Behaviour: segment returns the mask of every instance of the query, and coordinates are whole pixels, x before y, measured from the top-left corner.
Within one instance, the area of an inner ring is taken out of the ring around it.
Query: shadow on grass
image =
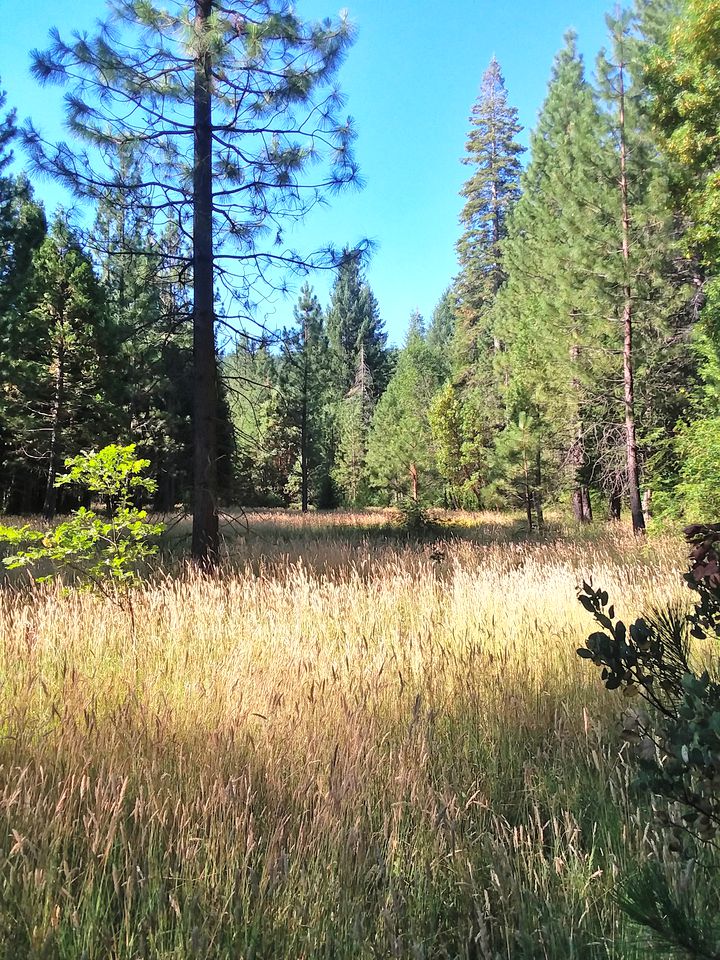
[[[394,555],[414,556],[416,561],[442,562],[447,551],[462,545],[479,549],[505,545],[512,547],[526,545],[530,547],[562,542],[591,543],[602,540],[620,552],[624,550],[623,527],[599,523],[582,528],[559,515],[549,515],[542,530],[528,531],[525,514],[515,513],[432,510],[419,528],[407,528],[400,510],[385,508],[301,512],[282,508],[250,509],[230,508],[221,513],[221,562],[218,573],[248,569],[256,572],[278,567],[300,564],[317,574],[325,575]],[[186,513],[149,518],[166,524],[157,557],[142,571],[142,576],[178,576],[187,571],[190,551],[192,517]],[[1,566],[2,558],[12,551],[11,547],[0,544],[0,587],[25,588],[32,585],[32,577],[27,569],[8,571]],[[41,528],[45,525],[40,517],[8,518],[11,525]],[[36,576],[44,576],[53,572],[46,565],[33,571]],[[62,579],[67,586],[77,582],[77,578],[66,572]]]

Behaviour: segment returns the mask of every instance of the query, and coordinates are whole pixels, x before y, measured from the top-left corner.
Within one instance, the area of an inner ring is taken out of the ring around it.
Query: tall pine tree
[[[294,310],[295,327],[284,336],[284,347],[279,374],[279,390],[288,419],[296,425],[298,448],[297,465],[301,511],[306,512],[312,496],[324,486],[327,472],[326,425],[327,386],[326,382],[327,344],[322,307],[312,288],[306,283],[302,288]]]
[[[509,104],[504,79],[498,62],[494,57],[483,75],[480,94],[471,112],[471,128],[462,162],[472,167],[473,172],[460,193],[466,200],[460,216],[465,231],[456,245],[461,269],[457,285],[459,325],[458,331],[459,345],[462,351],[461,364],[477,363],[482,353],[488,353],[498,345],[489,327],[489,310],[505,278],[501,245],[506,233],[507,218],[520,193],[520,156],[524,149],[516,140],[522,129],[519,123],[517,109]]]
[[[216,311],[223,306],[227,323],[238,323],[239,314],[217,296],[223,283],[234,288],[234,301],[246,317],[261,288],[266,292],[283,284],[269,278],[268,267],[294,271],[329,262],[326,251],[304,257],[284,244],[283,231],[286,221],[295,222],[319,201],[323,191],[355,181],[358,172],[351,151],[352,127],[336,115],[343,100],[331,82],[354,36],[347,20],[304,23],[285,0],[239,0],[229,7],[216,0],[196,0],[188,5],[176,0],[158,6],[149,0],[121,0],[111,4],[111,19],[93,36],[76,36],[66,43],[55,30],[49,50],[34,53],[33,72],[41,82],[69,83],[66,120],[76,145],[49,145],[31,126],[25,130],[25,141],[36,164],[86,196],[98,199],[110,187],[133,197],[150,192],[153,218],[178,223],[192,239],[187,265],[193,272],[193,555],[202,562],[212,562],[219,549],[219,390],[216,349]],[[140,165],[138,176],[127,177],[122,164],[122,147],[130,147]],[[328,165],[315,178],[310,171],[318,170],[320,146],[327,147]]]
[[[609,189],[603,177],[603,125],[577,49],[575,35],[570,33],[555,62],[547,97],[531,141],[532,159],[523,177],[523,194],[512,215],[505,249],[508,281],[497,304],[497,325],[508,351],[502,356],[508,423],[517,423],[520,413],[530,416],[537,429],[552,425],[547,434],[554,437],[556,459],[570,489],[575,517],[581,522],[591,519],[589,488],[594,466],[588,448],[595,392],[604,374],[601,366],[613,347],[609,295],[595,268],[604,261]]]

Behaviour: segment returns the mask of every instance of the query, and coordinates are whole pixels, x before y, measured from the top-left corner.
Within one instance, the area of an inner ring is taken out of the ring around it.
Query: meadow
[[[671,537],[637,543],[624,528],[588,534],[556,526],[543,538],[528,540],[511,518],[467,514],[420,543],[390,531],[386,513],[320,515],[275,514],[228,525],[229,551],[219,574],[208,576],[180,567],[155,576],[133,593],[134,632],[126,609],[105,598],[52,584],[30,588],[16,581],[0,590],[0,957],[75,960],[334,958],[548,958],[649,957],[648,942],[614,905],[612,887],[655,851],[647,799],[632,788],[632,761],[617,732],[623,697],[605,692],[595,671],[574,654],[593,625],[575,597],[582,578],[607,588],[621,615],[689,600],[682,579],[684,545]]]

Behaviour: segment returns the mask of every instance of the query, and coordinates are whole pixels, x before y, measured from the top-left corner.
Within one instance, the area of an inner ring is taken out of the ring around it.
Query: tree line
[[[392,372],[383,391],[367,390],[366,384],[385,382],[355,343],[355,379],[326,378],[310,404],[320,415],[312,434],[323,439],[316,451],[316,505],[386,503],[405,497],[451,507],[520,507],[530,528],[543,525],[543,503],[568,502],[578,523],[590,522],[594,514],[618,520],[625,505],[638,532],[650,516],[681,519],[720,509],[717,430],[716,223],[711,221],[714,153],[720,104],[707,93],[719,72],[712,59],[720,49],[710,3],[640,0],[632,9],[607,17],[607,44],[589,73],[571,32],[555,58],[546,96],[524,165],[517,110],[511,104],[499,63],[492,58],[472,109],[464,162],[471,170],[463,189],[462,234],[457,245],[459,268],[428,323],[412,315],[403,348],[387,358]],[[326,313],[326,335],[316,300],[314,352],[319,370],[335,371],[338,348],[333,332],[347,305],[347,280],[339,277]],[[284,356],[261,359],[256,379],[273,385],[292,407],[294,393],[283,385]],[[279,503],[293,500],[292,466],[273,488]],[[268,410],[260,432],[270,453],[276,436]],[[303,305],[313,293],[305,289],[295,314],[302,327]]]
[[[6,512],[53,512],[69,503],[66,489],[59,500],[53,480],[65,457],[112,440],[137,440],[151,464],[158,510],[189,503],[195,514],[194,552],[201,557],[215,552],[221,503],[296,505],[302,509],[412,501],[466,508],[521,507],[531,528],[542,525],[546,503],[567,501],[579,523],[628,510],[638,532],[650,516],[677,518],[720,508],[717,287],[718,239],[717,169],[720,110],[716,4],[710,0],[644,0],[607,19],[607,45],[589,72],[570,32],[557,56],[527,156],[520,142],[521,128],[497,60],[489,63],[470,117],[457,271],[429,321],[414,313],[401,349],[390,349],[379,305],[366,279],[363,248],[298,253],[287,246],[282,231],[331,189],[356,180],[352,126],[336,118],[343,99],[331,82],[353,35],[346,22],[304,25],[285,3],[236,4],[232,12],[204,0],[170,18],[149,4],[125,0],[115,8],[129,36],[122,47],[108,32],[66,44],[55,33],[51,50],[33,54],[37,78],[70,84],[67,106],[70,129],[86,146],[47,143],[32,125],[17,131],[11,110],[0,127],[0,364],[0,507]],[[337,271],[327,306],[305,281],[286,329],[270,330],[252,321],[263,298],[316,266]],[[49,225],[28,178],[37,169],[60,178],[93,204],[94,223],[80,232],[60,210]],[[11,150],[18,135],[33,160],[29,175],[10,175]],[[322,144],[328,159],[324,174],[307,181]],[[128,102],[138,106],[138,120],[118,119]],[[172,52],[182,34],[186,58]]]

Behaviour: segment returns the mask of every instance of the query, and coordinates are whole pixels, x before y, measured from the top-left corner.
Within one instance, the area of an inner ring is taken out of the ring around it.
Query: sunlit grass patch
[[[617,871],[642,854],[647,802],[630,791],[627,760],[614,731],[617,705],[574,654],[590,625],[574,594],[581,579],[593,578],[620,599],[621,614],[654,604],[684,601],[681,545],[667,539],[639,546],[621,532],[578,541],[567,535],[529,543],[462,537],[426,544],[356,535],[354,525],[340,514],[334,534],[310,532],[332,518],[276,515],[232,546],[231,560],[217,576],[160,576],[134,594],[136,633],[132,638],[126,611],[99,597],[52,588],[0,594],[0,704],[0,937],[8,957],[340,957],[632,957],[636,938],[607,896]],[[477,517],[475,527],[485,532],[494,519]],[[370,526],[374,513],[355,518]]]

